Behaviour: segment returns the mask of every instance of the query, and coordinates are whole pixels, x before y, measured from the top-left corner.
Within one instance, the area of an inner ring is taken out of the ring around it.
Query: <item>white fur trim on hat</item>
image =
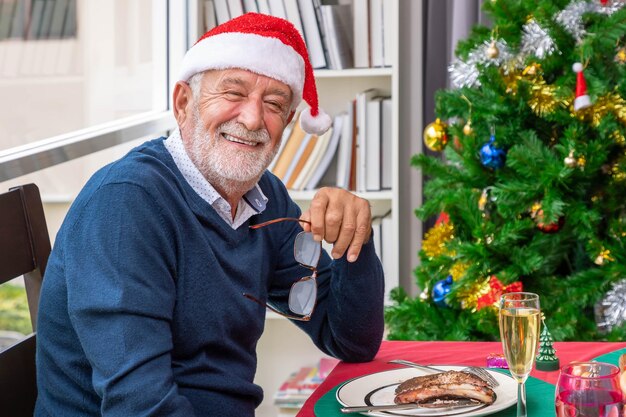
[[[300,122],[301,127],[305,132],[313,134],[320,135],[327,131],[332,124],[332,118],[320,108],[318,113],[316,116],[312,116],[311,109],[307,107],[301,111]]]
[[[182,61],[179,80],[188,81],[194,74],[213,69],[219,70],[237,68],[243,69],[281,81],[290,87],[294,96],[293,109],[301,101],[304,81],[304,60],[292,47],[286,45],[276,38],[249,33],[230,32],[217,34],[202,39],[188,50]]]

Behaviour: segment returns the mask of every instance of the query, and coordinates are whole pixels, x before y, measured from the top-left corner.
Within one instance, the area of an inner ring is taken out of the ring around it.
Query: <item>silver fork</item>
[[[462,369],[461,370],[472,374],[486,381],[491,387],[496,387],[500,385],[496,378],[483,368],[473,366],[469,366]],[[399,359],[387,361],[390,363],[399,364],[424,370],[432,372],[445,372],[438,368],[430,366],[418,364],[410,361]]]

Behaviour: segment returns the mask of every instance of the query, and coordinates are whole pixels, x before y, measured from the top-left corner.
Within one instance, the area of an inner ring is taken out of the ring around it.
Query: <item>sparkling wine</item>
[[[574,391],[563,391],[558,393],[555,401],[556,413],[557,417],[621,417],[623,408],[621,392],[615,391],[592,389],[585,389]]]
[[[538,346],[540,323],[540,314],[539,309],[531,308],[503,308],[500,313],[500,333],[503,345],[503,349],[511,374],[519,379],[525,378],[531,370]]]

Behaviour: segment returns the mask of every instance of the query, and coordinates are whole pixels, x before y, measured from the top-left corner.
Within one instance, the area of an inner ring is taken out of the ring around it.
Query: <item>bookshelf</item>
[[[386,67],[335,69],[316,69],[315,73],[320,105],[331,117],[347,110],[348,105],[359,93],[371,88],[377,89],[379,94],[391,97],[391,134],[383,140],[391,140],[391,188],[378,191],[355,192],[370,202],[373,216],[381,216],[391,211],[382,247],[386,257],[384,264],[387,290],[400,285],[400,224],[399,220],[401,193],[401,178],[408,166],[408,162],[401,166],[400,162],[399,51],[400,0],[384,0],[385,7],[391,11],[383,24],[392,29],[384,34],[388,37],[385,44],[390,53],[385,60]],[[323,353],[316,348],[302,331],[287,320],[276,314],[267,311],[265,331],[257,346],[258,366],[255,382],[264,389],[265,398],[255,414],[260,417],[273,417],[286,415],[273,404],[274,394],[290,374],[304,366],[309,366],[318,362]],[[189,42],[193,43],[208,29],[205,25],[207,18],[205,7],[221,0],[191,0],[196,2],[196,11],[189,14],[190,33]],[[306,211],[315,193],[314,191],[290,191],[290,195],[302,209]],[[332,186],[331,176],[324,176],[320,184]],[[348,3],[367,4],[368,0],[347,0]],[[255,2],[242,1],[245,10],[246,4]],[[257,6],[263,2],[257,1]],[[293,410],[294,416],[298,410]]]

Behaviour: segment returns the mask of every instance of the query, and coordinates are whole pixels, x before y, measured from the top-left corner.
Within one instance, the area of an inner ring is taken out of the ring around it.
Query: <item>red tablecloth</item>
[[[491,353],[502,353],[502,347],[500,342],[442,342],[384,341],[379,352],[373,361],[365,363],[348,363],[340,362],[304,404],[297,417],[314,417],[314,406],[317,400],[335,386],[352,378],[384,370],[397,368],[400,366],[386,363],[392,359],[405,359],[424,364],[440,364],[486,366],[486,356]],[[588,360],[609,352],[626,347],[626,342],[613,343],[601,342],[555,342],[554,347],[562,365],[574,361]],[[535,370],[530,374],[549,383],[555,384],[558,377],[558,371],[544,372]]]

